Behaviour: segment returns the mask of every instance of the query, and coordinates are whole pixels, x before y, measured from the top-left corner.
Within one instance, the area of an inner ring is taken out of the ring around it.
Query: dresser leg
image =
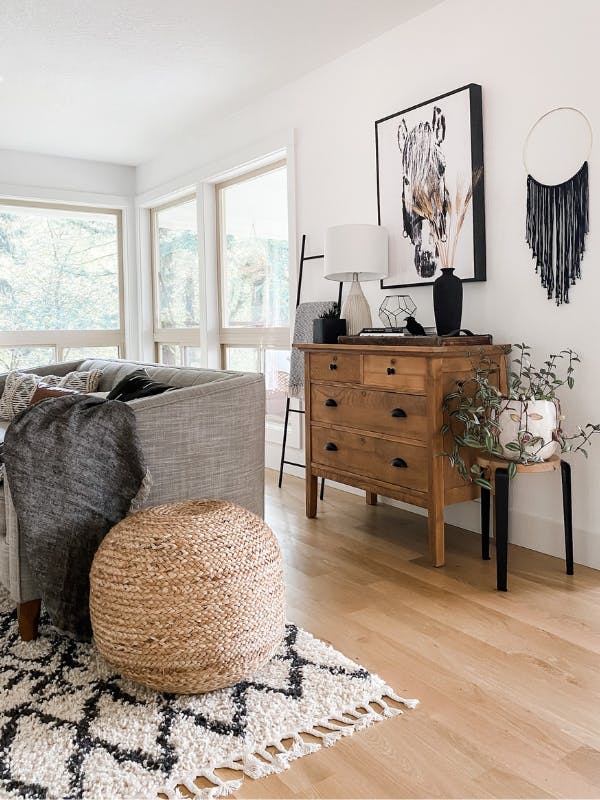
[[[311,474],[307,474],[306,479],[306,516],[310,518],[316,517],[317,511],[318,485],[318,480],[317,476]]]
[[[429,542],[430,552],[433,566],[438,567],[444,566],[445,562],[444,527],[444,516],[443,505],[430,505],[428,511]]]
[[[378,496],[377,493],[366,491],[366,502],[367,504],[372,506],[377,505]]]

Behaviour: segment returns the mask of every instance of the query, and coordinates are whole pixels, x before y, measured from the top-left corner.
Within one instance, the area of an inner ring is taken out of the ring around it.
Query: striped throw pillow
[[[29,406],[32,398],[39,384],[43,383],[47,385],[71,389],[84,393],[96,392],[102,371],[97,369],[89,371],[73,371],[64,376],[45,375],[41,376],[31,373],[26,373],[15,370],[8,373],[5,383],[4,391],[0,400],[0,418],[11,419]]]

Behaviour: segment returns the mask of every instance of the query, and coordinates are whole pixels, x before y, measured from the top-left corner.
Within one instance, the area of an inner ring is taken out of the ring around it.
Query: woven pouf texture
[[[190,694],[215,690],[242,681],[270,659],[284,637],[285,613],[282,559],[276,536],[262,519],[242,507],[220,500],[195,500],[149,508],[125,518],[110,531],[96,553],[90,574],[90,610],[95,642],[101,655],[124,676],[160,691]]]

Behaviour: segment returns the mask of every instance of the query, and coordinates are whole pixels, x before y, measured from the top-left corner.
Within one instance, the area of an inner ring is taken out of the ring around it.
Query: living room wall
[[[269,138],[275,131],[295,130],[297,232],[307,234],[310,253],[322,252],[324,229],[332,224],[377,221],[373,121],[473,81],[483,86],[488,282],[465,286],[464,325],[476,331],[493,333],[496,342],[529,342],[538,356],[567,346],[576,349],[583,359],[574,390],[564,401],[568,427],[600,419],[600,377],[596,339],[600,272],[594,263],[599,251],[595,213],[600,161],[592,155],[590,164],[591,226],[581,282],[571,290],[571,304],[558,308],[545,298],[524,240],[525,204],[525,172],[522,160],[523,142],[532,123],[548,108],[563,105],[575,106],[586,112],[595,131],[600,130],[600,109],[596,101],[598,3],[594,0],[579,0],[568,5],[560,0],[482,0],[449,0],[307,76],[271,94],[211,128],[189,129],[158,158],[137,168],[137,191],[147,193],[214,174],[213,165],[230,157],[247,144]],[[563,552],[559,480],[555,474],[518,478],[512,491],[511,539],[519,544],[557,555]],[[576,561],[600,568],[600,496],[595,488],[600,478],[600,441],[591,450],[589,461],[573,456]],[[306,276],[304,299],[318,299],[335,295],[317,268]],[[471,503],[449,509],[446,519],[476,530],[478,526],[477,504]],[[409,290],[418,307],[418,318],[425,324],[433,323],[431,288]],[[364,284],[375,313],[383,295],[377,284]]]

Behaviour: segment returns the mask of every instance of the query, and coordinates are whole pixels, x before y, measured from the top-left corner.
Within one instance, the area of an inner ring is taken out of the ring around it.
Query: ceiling
[[[101,0],[1,0],[0,15],[0,148],[136,165],[155,157],[167,141],[191,123],[200,124],[237,110],[259,96],[310,71],[435,5],[439,0]]]

